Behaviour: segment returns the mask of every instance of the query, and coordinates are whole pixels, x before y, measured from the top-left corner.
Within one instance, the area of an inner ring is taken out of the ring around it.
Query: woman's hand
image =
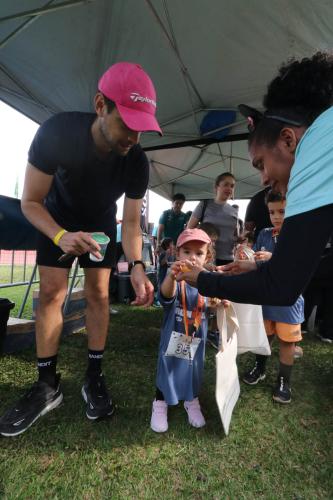
[[[258,269],[257,268],[256,264],[254,261],[244,260],[238,261],[238,260],[223,266],[219,266],[216,268],[218,272],[221,272],[227,275],[235,275],[244,273]]]

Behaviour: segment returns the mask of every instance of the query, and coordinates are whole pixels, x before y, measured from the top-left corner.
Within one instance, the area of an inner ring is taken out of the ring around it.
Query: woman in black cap
[[[199,268],[194,268],[189,272],[181,274],[178,279],[184,279],[192,285],[197,286],[202,296],[221,297],[243,303],[281,305],[292,305],[305,288],[316,268],[333,228],[333,55],[320,52],[311,57],[292,61],[281,67],[276,78],[270,83],[263,103],[266,111],[262,113],[243,104],[238,109],[247,117],[249,126],[249,152],[253,166],[260,171],[263,185],[270,185],[276,191],[287,194],[286,216],[274,254],[268,262],[235,262],[222,267],[228,274],[206,272]],[[229,274],[241,274],[236,277]]]

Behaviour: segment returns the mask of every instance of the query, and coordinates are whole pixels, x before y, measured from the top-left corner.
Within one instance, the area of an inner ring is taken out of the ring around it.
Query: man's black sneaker
[[[279,377],[278,379],[278,383],[273,393],[273,400],[280,403],[285,404],[290,403],[291,401],[291,389],[290,389],[288,384],[285,382],[283,377]]]
[[[42,381],[36,381],[28,392],[23,395],[21,399],[0,418],[0,434],[6,437],[17,436],[25,431],[40,417],[59,406],[64,398],[60,388],[60,373],[56,377],[56,381],[55,388]]]
[[[261,371],[258,366],[257,360],[253,368],[253,369],[248,372],[243,376],[243,380],[246,384],[251,385],[256,385],[259,381],[264,380],[266,376],[265,372]]]
[[[83,398],[87,405],[86,410],[86,414],[88,419],[93,420],[107,416],[111,416],[115,410],[112,400],[109,394],[105,383],[105,379],[103,374],[93,377],[87,377],[85,382],[82,388],[82,394]]]
[[[323,334],[319,334],[317,335],[319,339],[323,342],[331,344],[333,343],[333,335]]]

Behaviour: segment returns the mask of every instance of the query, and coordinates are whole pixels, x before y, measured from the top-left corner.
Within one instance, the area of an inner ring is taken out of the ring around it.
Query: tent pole
[[[16,29],[0,42],[0,49],[2,49],[10,40],[14,39],[14,38],[31,24],[38,19],[38,16],[31,16],[25,21]],[[54,2],[54,0],[50,0],[50,1],[46,3],[42,8],[46,7]]]
[[[197,139],[190,141],[184,141],[178,142],[147,147],[143,147],[144,151],[155,151],[164,149],[179,148],[183,147],[201,145],[205,145],[217,143],[238,141],[247,140],[248,136],[248,133],[242,133],[240,134],[236,134],[229,136],[227,136],[219,140],[212,138],[205,138]]]
[[[39,16],[45,14],[66,8],[77,6],[84,3],[91,3],[97,0],[71,0],[49,7],[44,7],[35,9],[28,11],[24,11],[12,15],[6,16],[0,18],[0,22],[6,22],[4,21],[19,19],[23,17]]]

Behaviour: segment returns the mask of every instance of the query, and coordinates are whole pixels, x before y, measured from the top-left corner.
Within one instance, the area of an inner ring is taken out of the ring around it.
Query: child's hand
[[[272,253],[267,251],[257,251],[254,256],[255,258],[255,260],[268,260],[272,257]]]
[[[225,309],[229,307],[230,307],[231,303],[230,301],[226,299],[222,299],[222,303]]]
[[[216,308],[221,302],[221,299],[214,297],[208,297],[208,307],[212,308]]]
[[[191,271],[191,270],[193,266],[190,262],[190,261],[185,260],[187,261],[176,261],[171,265],[170,269],[170,273],[171,277],[175,280],[177,275],[181,273],[187,272]]]
[[[181,271],[176,277],[177,281],[186,281],[190,286],[197,287],[197,283],[198,275],[205,269],[201,266],[195,265],[190,262],[189,260],[186,260],[181,262],[182,266]]]
[[[240,249],[237,256],[239,258],[236,260],[247,260],[247,256],[246,256],[244,251]]]
[[[174,280],[176,280],[176,276],[181,272],[181,263],[180,261],[176,261],[172,263],[170,267],[170,274],[169,272],[170,277]]]
[[[194,267],[192,263],[188,260],[184,260],[186,261],[181,261],[181,272],[183,273],[190,272],[193,268]]]

